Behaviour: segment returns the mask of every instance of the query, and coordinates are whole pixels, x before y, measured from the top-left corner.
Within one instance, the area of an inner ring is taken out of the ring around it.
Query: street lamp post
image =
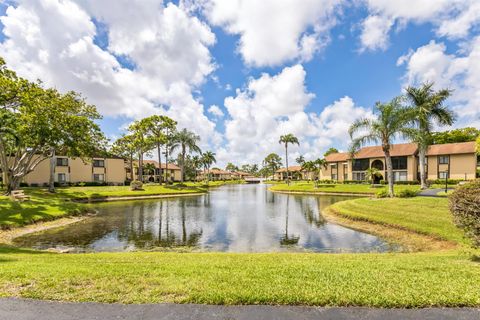
[[[450,172],[446,171],[445,182],[445,194],[447,194],[448,188],[448,179],[449,173]]]

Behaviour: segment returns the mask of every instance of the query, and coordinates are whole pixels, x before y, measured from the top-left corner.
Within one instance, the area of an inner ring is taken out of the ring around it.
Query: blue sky
[[[457,126],[478,125],[480,86],[476,81],[480,76],[476,61],[480,47],[479,32],[480,6],[477,1],[420,0],[413,8],[404,1],[367,0],[363,1],[315,0],[301,2],[289,0],[257,2],[249,0],[230,2],[222,0],[164,2],[155,0],[141,1],[48,0],[44,1],[21,0],[3,2],[0,7],[2,29],[0,51],[10,67],[29,79],[41,78],[48,85],[64,90],[78,90],[105,116],[100,126],[112,140],[125,132],[125,127],[132,121],[151,114],[166,114],[178,120],[180,127],[186,127],[202,136],[202,148],[214,150],[221,165],[229,161],[240,163],[259,162],[269,152],[282,152],[277,142],[279,134],[291,132],[300,137],[301,145],[292,149],[292,159],[300,154],[310,158],[319,157],[330,145],[344,150],[348,144],[347,128],[349,123],[359,117],[371,116],[371,107],[378,101],[387,101],[400,94],[406,85],[435,80],[437,87],[448,87],[456,90],[449,103],[459,115]]]

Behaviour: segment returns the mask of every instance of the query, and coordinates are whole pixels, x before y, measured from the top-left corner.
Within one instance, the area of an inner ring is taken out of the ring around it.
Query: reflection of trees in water
[[[286,216],[285,225],[285,233],[280,239],[280,244],[283,245],[294,245],[298,244],[300,237],[300,236],[293,235],[289,235],[288,231],[289,215],[289,203],[290,195],[285,196],[287,197],[286,201],[287,201],[286,205],[285,218]]]
[[[308,224],[316,226],[318,228],[322,227],[326,222],[325,218],[321,215],[321,211],[320,198],[316,197],[315,201],[317,204],[318,209],[316,212],[312,207],[311,198],[302,196],[294,196],[295,201],[299,206],[301,212],[305,219]]]
[[[181,226],[181,232],[176,232],[172,227],[172,221],[175,217],[171,216],[169,202],[160,201],[158,208],[158,232],[154,233],[155,229],[153,225],[145,225],[144,217],[142,208],[140,208],[140,212],[138,216],[138,227],[125,229],[119,235],[120,238],[134,244],[138,248],[170,247],[187,246],[198,246],[198,244],[203,232],[196,230],[189,231],[187,228],[187,214],[186,214],[188,199],[187,201],[178,201],[179,215]]]

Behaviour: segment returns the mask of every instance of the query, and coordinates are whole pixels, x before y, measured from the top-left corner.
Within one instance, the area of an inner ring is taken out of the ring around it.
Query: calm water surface
[[[201,251],[255,252],[282,251],[349,252],[386,251],[395,250],[392,246],[377,237],[324,221],[321,211],[331,204],[349,198],[342,196],[312,196],[275,194],[268,191],[268,185],[259,185],[232,185],[220,187],[203,196],[156,200],[141,200],[125,202],[99,204],[94,206],[98,211],[98,215],[75,224],[17,238],[15,244],[42,249],[52,248],[61,249],[69,248],[78,251],[110,251],[161,250],[178,247],[188,247]]]

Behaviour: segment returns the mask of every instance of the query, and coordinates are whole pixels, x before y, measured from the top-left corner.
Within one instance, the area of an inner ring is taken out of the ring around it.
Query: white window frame
[[[93,173],[93,181],[96,182],[105,182],[105,174],[102,174],[98,173],[100,174],[95,173],[94,175]],[[102,177],[102,179],[95,179],[95,176]]]

